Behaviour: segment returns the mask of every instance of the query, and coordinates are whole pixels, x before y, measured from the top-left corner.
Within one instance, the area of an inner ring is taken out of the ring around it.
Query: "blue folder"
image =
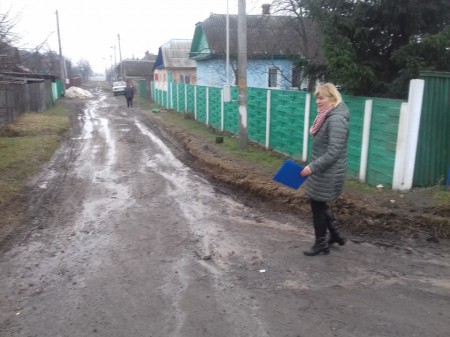
[[[294,189],[297,189],[303,184],[307,177],[300,176],[300,172],[302,171],[304,167],[295,162],[291,160],[286,160],[282,165],[274,176],[273,180]]]

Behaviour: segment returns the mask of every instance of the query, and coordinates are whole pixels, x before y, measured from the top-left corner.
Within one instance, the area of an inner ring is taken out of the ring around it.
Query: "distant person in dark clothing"
[[[126,86],[124,95],[125,95],[127,103],[127,107],[133,107],[133,106],[134,88],[131,83],[132,82],[128,81]]]

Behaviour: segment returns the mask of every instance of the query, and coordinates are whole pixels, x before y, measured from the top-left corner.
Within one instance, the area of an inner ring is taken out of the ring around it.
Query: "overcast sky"
[[[119,63],[118,33],[120,36],[120,42],[122,59],[131,58],[142,58],[147,50],[151,53],[158,54],[158,47],[172,39],[192,39],[196,23],[205,20],[211,13],[226,14],[227,10],[227,0],[44,0],[0,0],[0,12],[5,13],[9,11],[11,16],[19,15],[14,31],[21,37],[18,47],[25,49],[31,49],[47,40],[46,50],[50,49],[59,53],[56,17],[55,11],[58,11],[62,49],[63,55],[75,64],[81,59],[89,61],[94,71],[102,72],[114,62],[114,46],[116,46],[116,58]],[[249,14],[261,14],[261,4],[271,2],[271,0],[246,0],[246,9]],[[238,0],[228,0],[229,14],[238,14]]]

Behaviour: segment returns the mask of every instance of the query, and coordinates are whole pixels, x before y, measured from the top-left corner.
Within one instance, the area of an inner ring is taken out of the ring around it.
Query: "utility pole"
[[[229,64],[230,60],[229,53],[229,0],[227,0],[227,4],[226,25],[226,81],[224,86],[223,87],[223,102],[226,103],[231,102],[231,91],[229,77]]]
[[[56,13],[57,25],[57,30],[59,47],[60,67],[61,78],[63,86],[63,93],[62,91],[63,96],[65,95],[66,77],[67,79],[66,72],[65,61],[62,52],[61,39],[60,35],[59,20],[58,12],[56,9],[55,15]]]
[[[113,77],[113,81],[117,80],[116,75],[117,58],[116,57],[116,47],[115,45],[110,47],[113,49],[114,53],[114,60]]]
[[[120,38],[120,34],[116,35],[118,36],[119,55],[120,63],[120,71],[121,81],[125,80],[124,79],[123,74],[123,67],[122,58],[121,49]]]
[[[246,0],[239,0],[238,5],[238,84],[239,100],[238,98],[239,106],[239,132],[240,146],[241,150],[247,150],[248,145],[247,124],[247,31],[246,8]]]
[[[228,85],[230,84],[229,79],[229,37],[229,0],[227,0],[227,7],[226,26],[226,85]]]
[[[109,79],[112,83],[115,79],[114,78],[114,70],[113,66],[112,55],[110,55],[111,64],[110,73],[110,77]]]

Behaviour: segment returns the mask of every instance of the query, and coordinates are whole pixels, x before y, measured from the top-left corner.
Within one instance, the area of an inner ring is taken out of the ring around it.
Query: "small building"
[[[153,69],[155,62],[154,60],[135,60],[125,59],[118,65],[117,70],[118,73],[122,72],[124,80],[131,80],[135,81],[144,80],[151,82],[153,79]]]
[[[188,58],[192,40],[186,39],[172,39],[160,47],[158,53],[154,67],[153,74],[156,88],[168,91],[168,84],[172,82],[191,84],[196,84],[196,62]]]
[[[302,77],[301,60],[323,65],[324,59],[321,50],[317,25],[310,21],[305,19],[302,26],[297,18],[288,16],[276,16],[270,15],[270,7],[264,5],[262,15],[247,15],[247,86],[256,88],[303,89],[307,87],[309,81]],[[196,24],[191,48],[189,54],[190,59],[197,62],[197,85],[222,87],[227,82],[226,73],[226,14],[211,14],[209,18]],[[237,85],[238,33],[238,15],[229,15],[229,65],[228,84]]]

